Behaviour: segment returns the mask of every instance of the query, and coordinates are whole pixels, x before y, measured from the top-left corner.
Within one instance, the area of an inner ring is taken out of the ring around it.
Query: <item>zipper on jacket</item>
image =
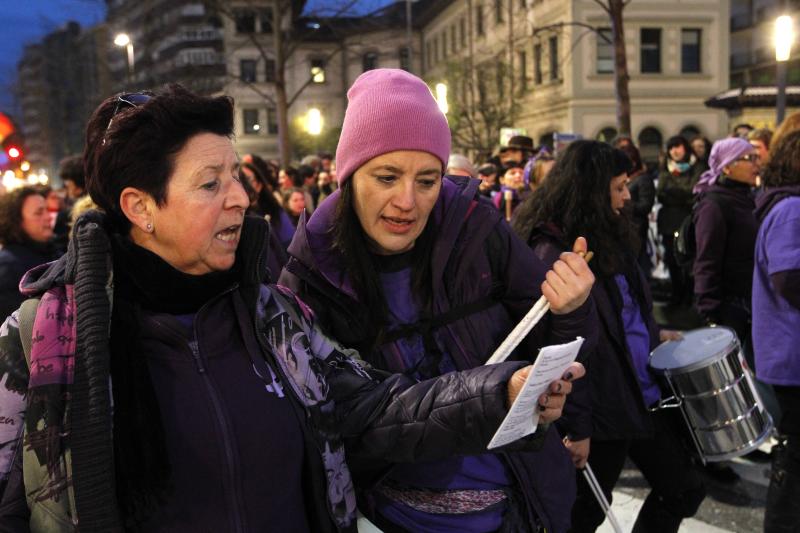
[[[242,500],[237,483],[238,476],[236,470],[235,454],[233,445],[232,430],[228,421],[224,415],[224,412],[217,388],[206,370],[200,350],[196,326],[197,322],[196,318],[209,304],[233,291],[237,287],[233,287],[205,304],[198,311],[192,324],[193,338],[189,343],[193,358],[204,383],[215,413],[218,425],[221,431],[222,443],[227,465],[225,469],[229,487],[227,492],[228,500],[231,511],[231,532],[242,532],[246,531],[243,518],[244,514],[241,504]]]

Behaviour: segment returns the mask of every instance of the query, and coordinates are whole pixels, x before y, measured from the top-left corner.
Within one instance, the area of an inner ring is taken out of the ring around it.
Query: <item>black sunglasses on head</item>
[[[149,101],[152,97],[152,95],[143,93],[128,93],[124,94],[118,95],[116,105],[108,124],[106,131],[109,129],[114,118],[120,111],[129,107],[133,108],[137,108]]]

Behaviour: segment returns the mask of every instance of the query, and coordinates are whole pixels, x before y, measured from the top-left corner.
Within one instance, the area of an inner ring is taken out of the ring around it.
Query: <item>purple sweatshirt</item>
[[[800,311],[778,292],[774,284],[775,274],[800,270],[800,195],[790,195],[776,202],[770,202],[769,190],[763,199],[759,199],[760,206],[769,202],[770,208],[763,216],[756,243],[755,256],[755,269],[753,277],[753,339],[757,376],[763,381],[775,385],[800,386]]]

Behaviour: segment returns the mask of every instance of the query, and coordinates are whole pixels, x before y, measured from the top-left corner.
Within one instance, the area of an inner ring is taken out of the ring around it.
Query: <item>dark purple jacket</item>
[[[693,212],[696,240],[696,254],[693,267],[695,300],[698,311],[704,316],[718,322],[734,312],[731,307],[749,310],[751,297],[757,223],[754,213],[755,203],[749,186],[728,180],[723,183],[717,182],[702,193]]]
[[[540,287],[548,268],[513,233],[492,204],[478,194],[479,180],[448,176],[443,181],[442,191],[431,215],[432,222],[438,230],[431,259],[434,317],[494,294],[498,300],[495,305],[450,323],[438,329],[438,339],[459,370],[481,366],[541,294]],[[289,250],[291,257],[279,281],[294,290],[317,311],[321,324],[326,324],[331,334],[346,344],[357,345],[363,328],[365,310],[359,306],[347,275],[341,265],[341,258],[331,251],[330,233],[339,196],[338,190],[323,202],[308,222],[302,219]],[[549,532],[565,531],[569,526],[570,512],[575,495],[574,467],[554,427],[547,432],[543,449],[539,452],[508,452],[504,456],[524,496],[530,518],[537,515]],[[579,335],[588,339],[594,327],[593,307],[588,304],[568,315],[551,315],[530,334],[515,357],[532,361],[541,346],[572,341]],[[354,473],[358,477],[358,465],[351,462]]]
[[[565,412],[565,425],[581,427],[582,435],[597,440],[613,440],[627,438],[640,438],[650,436],[652,431],[642,393],[626,340],[621,315],[621,297],[613,276],[606,279],[598,277],[592,290],[592,299],[596,308],[599,321],[598,337],[595,349],[590,353],[587,377],[590,390],[590,402],[583,401],[580,406],[586,410],[575,419],[576,414]],[[529,243],[540,258],[551,258],[568,248],[557,228],[548,225],[534,230]],[[650,350],[654,349],[659,343],[659,330],[652,313],[652,299],[644,276],[635,261],[630,267],[637,272],[641,293],[636,295],[650,336]],[[591,418],[591,430],[587,431],[583,429],[587,417]],[[635,285],[629,284],[634,291]]]

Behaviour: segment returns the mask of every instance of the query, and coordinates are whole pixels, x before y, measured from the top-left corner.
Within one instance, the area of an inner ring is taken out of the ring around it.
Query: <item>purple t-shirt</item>
[[[752,326],[756,373],[759,379],[770,384],[788,386],[800,386],[800,312],[774,291],[769,276],[789,270],[800,269],[800,197],[792,196],[778,202],[765,217],[760,227],[756,242],[752,305]]]
[[[626,342],[631,356],[646,405],[650,406],[659,401],[661,395],[660,390],[649,371],[648,364],[650,349],[650,335],[646,324],[642,316],[641,311],[636,299],[632,297],[628,283],[624,275],[618,274],[615,279],[623,300],[622,319]]]
[[[489,453],[476,456],[461,456],[435,461],[405,464],[390,473],[384,482],[393,486],[421,489],[444,490],[505,490],[511,485],[510,478],[505,465],[499,455]],[[502,518],[506,508],[506,500],[482,511],[463,514],[436,514],[420,511],[382,495],[376,494],[376,508],[386,519],[410,531],[445,532],[486,532],[498,530],[502,524]],[[399,270],[381,272],[381,279],[390,315],[391,327],[404,324],[414,324],[418,319],[418,310],[411,291],[411,267],[406,267]],[[395,364],[402,364],[406,370],[414,367],[425,354],[421,335],[416,335],[394,343],[399,349],[393,348],[393,353],[387,354]],[[442,373],[455,370],[451,357],[444,352],[439,368]]]

